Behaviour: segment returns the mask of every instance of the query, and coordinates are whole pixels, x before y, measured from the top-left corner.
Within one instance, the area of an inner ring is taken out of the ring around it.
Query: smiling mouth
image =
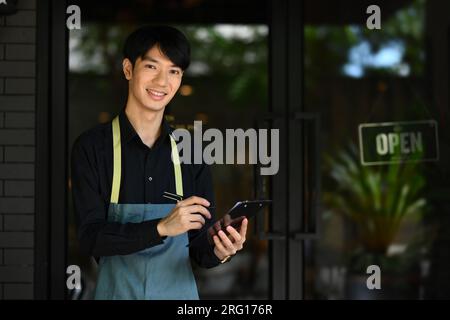
[[[148,93],[153,96],[162,98],[163,97],[167,95],[167,93],[163,92],[150,89],[146,89],[147,93]]]

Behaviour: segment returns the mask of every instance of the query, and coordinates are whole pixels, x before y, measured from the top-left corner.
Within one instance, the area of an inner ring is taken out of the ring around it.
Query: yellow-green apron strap
[[[121,178],[121,146],[120,131],[119,118],[117,115],[112,122],[113,140],[113,152],[114,158],[113,165],[113,177],[112,186],[111,199],[111,203],[117,204],[119,199],[120,186]]]
[[[119,118],[117,115],[112,122],[113,140],[113,152],[114,156],[113,167],[113,178],[111,196],[111,203],[117,204],[119,199],[120,186],[121,180],[121,148],[120,129]],[[178,151],[176,143],[173,137],[169,134],[171,142],[171,148],[172,158],[174,165],[174,170],[176,193],[181,196],[184,196],[183,189],[182,176],[180,160]]]
[[[176,193],[177,195],[184,196],[183,191],[182,176],[180,160],[176,142],[172,135],[169,135],[170,137],[171,142],[172,160],[174,164],[174,171],[175,179]]]

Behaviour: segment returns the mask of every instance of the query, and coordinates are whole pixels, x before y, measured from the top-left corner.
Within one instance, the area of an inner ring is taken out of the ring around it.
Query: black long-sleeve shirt
[[[112,184],[113,164],[112,121],[87,130],[77,138],[72,148],[71,167],[72,191],[81,251],[95,257],[130,254],[154,246],[162,244],[164,240],[157,231],[158,219],[136,223],[107,222],[107,216]],[[173,129],[163,119],[160,136],[151,148],[145,145],[122,110],[119,117],[121,135],[122,165],[121,186],[119,196],[119,203],[153,203],[158,204],[175,202],[162,196],[165,190],[175,194],[175,181],[169,134]],[[205,198],[214,206],[214,195],[210,169],[206,164],[182,164],[182,171],[184,199],[194,195]],[[219,260],[206,240],[197,242],[190,249],[190,255],[200,267],[210,268],[219,264]],[[189,230],[189,239],[197,234],[200,230]],[[214,218],[214,209],[210,209],[211,214]]]

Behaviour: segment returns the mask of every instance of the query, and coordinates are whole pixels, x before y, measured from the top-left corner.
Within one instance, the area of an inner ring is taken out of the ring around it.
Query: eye
[[[170,71],[172,74],[179,75],[181,74],[180,70],[174,69]]]
[[[144,66],[146,67],[144,68],[156,69],[156,67],[154,65],[148,64]]]

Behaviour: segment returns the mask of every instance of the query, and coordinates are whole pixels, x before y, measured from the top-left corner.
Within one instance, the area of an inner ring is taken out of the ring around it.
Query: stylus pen
[[[171,200],[173,200],[177,202],[179,202],[179,200],[174,198],[172,198],[164,195],[162,196]],[[208,206],[210,207],[205,206],[205,208],[210,209],[214,209],[217,207],[213,206]]]
[[[181,195],[170,193],[166,191],[165,191],[163,195],[163,197],[164,197],[168,199],[173,200],[177,202],[178,202],[184,199],[183,198]],[[210,206],[208,207],[205,208],[211,209],[215,209],[215,206]]]

